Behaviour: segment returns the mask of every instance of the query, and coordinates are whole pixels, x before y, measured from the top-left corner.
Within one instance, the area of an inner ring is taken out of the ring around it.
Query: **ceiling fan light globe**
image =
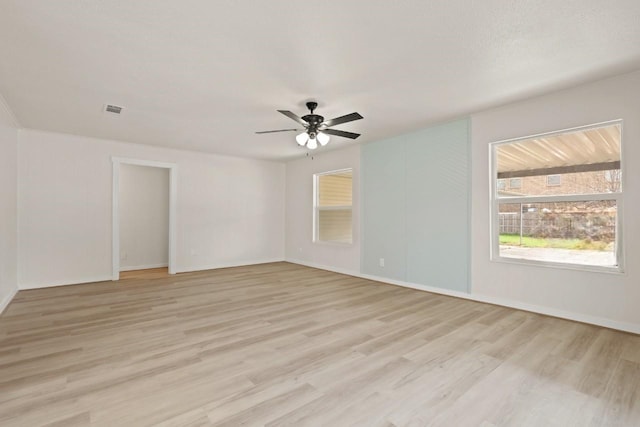
[[[330,139],[329,135],[326,134],[319,131],[316,138],[319,143],[321,146],[325,146],[329,141]]]
[[[296,137],[296,142],[299,144],[297,145],[303,146],[306,144],[309,139],[309,138],[306,132],[305,132],[298,134]]]
[[[318,146],[318,145],[315,138],[312,138],[311,140],[310,138],[307,144],[307,147],[312,150],[316,149]]]

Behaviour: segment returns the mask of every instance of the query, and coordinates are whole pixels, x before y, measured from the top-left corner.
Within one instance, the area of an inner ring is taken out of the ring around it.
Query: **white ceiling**
[[[303,116],[307,99],[319,100],[318,114],[331,118],[356,111],[366,118],[336,128],[364,134],[356,142],[367,142],[415,130],[433,123],[492,106],[640,67],[640,1],[634,0],[443,1],[405,0],[392,2],[352,0],[315,2],[287,0],[108,0],[68,0],[64,1],[0,0],[0,92],[24,127],[170,147],[268,159],[285,159],[305,154],[295,143],[294,133],[255,135],[254,131],[297,127],[293,121],[275,111],[282,108]],[[126,107],[122,117],[109,116],[101,111],[106,102]],[[355,143],[335,136],[325,150]]]

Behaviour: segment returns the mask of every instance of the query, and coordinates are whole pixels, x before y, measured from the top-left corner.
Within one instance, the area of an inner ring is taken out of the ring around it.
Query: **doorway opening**
[[[135,279],[155,277],[168,274],[175,274],[175,232],[176,210],[177,164],[113,157],[112,248],[112,280],[125,279]]]

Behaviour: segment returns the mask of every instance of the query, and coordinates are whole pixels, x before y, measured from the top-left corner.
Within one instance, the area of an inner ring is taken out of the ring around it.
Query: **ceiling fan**
[[[331,135],[354,139],[358,138],[360,134],[333,129],[329,127],[361,119],[364,117],[356,112],[325,121],[324,117],[313,113],[317,106],[317,102],[307,102],[306,105],[311,113],[300,117],[290,111],[284,110],[276,110],[295,121],[304,127],[304,131],[296,136],[296,142],[301,146],[305,146],[312,150],[318,148],[318,143],[322,146],[326,145],[329,141],[329,135]],[[280,132],[299,131],[303,129],[280,129],[282,130],[261,131],[255,133],[260,134]]]

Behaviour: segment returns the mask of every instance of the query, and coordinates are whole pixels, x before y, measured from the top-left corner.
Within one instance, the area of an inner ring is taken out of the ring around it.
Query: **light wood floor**
[[[160,268],[156,268],[139,270],[123,271],[120,272],[120,280],[139,279],[162,279],[168,277],[168,267],[162,267]]]
[[[251,425],[284,426],[601,426],[640,426],[640,336],[514,310],[407,289],[285,263],[270,264],[177,275],[159,279],[134,279],[20,292],[0,319],[0,426],[228,426]]]

